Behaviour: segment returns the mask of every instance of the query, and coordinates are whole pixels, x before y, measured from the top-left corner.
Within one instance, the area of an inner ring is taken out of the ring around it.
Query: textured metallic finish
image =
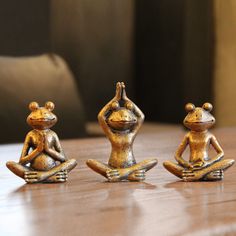
[[[234,164],[234,160],[230,159],[223,159],[224,153],[215,136],[207,130],[215,124],[215,119],[210,112],[213,107],[210,103],[206,103],[201,107],[195,107],[193,104],[189,103],[184,107],[188,113],[183,122],[186,127],[190,130],[185,136],[182,142],[176,152],[175,158],[178,163],[174,163],[170,161],[165,161],[163,164],[166,169],[178,177],[183,179],[185,181],[201,181],[222,180],[224,176],[224,171],[228,168]],[[190,152],[190,156],[189,161],[184,160],[182,156],[187,146],[189,146]],[[210,145],[214,148],[217,153],[216,157],[210,158],[208,152]]]
[[[144,115],[140,109],[126,96],[125,87],[124,82],[118,82],[116,86],[116,94],[114,98],[102,109],[98,115],[98,119],[99,123],[107,137],[111,143],[112,151],[107,165],[96,160],[87,160],[87,165],[96,172],[102,175],[112,182],[120,181],[124,180],[135,181],[141,181],[145,180],[145,172],[154,167],[157,163],[157,159],[151,159],[145,160],[137,164],[133,154],[133,143],[137,133],[141,126],[144,120]]]
[[[30,115],[27,118],[27,123],[34,129],[28,133],[25,139],[24,145],[20,159],[18,164],[12,161],[7,162],[7,166],[13,173],[22,178],[28,183],[49,182],[63,182],[67,181],[68,176],[68,172],[72,170],[77,164],[76,160],[73,159],[69,160],[65,156],[59,141],[57,134],[50,129],[57,121],[56,115],[52,113],[55,105],[51,102],[47,102],[44,107],[39,107],[38,103],[34,102],[30,102],[29,108],[31,111]]]

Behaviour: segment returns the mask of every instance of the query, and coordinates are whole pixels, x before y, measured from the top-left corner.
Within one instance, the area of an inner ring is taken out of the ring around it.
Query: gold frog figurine
[[[145,180],[145,172],[154,167],[157,163],[157,159],[151,159],[145,160],[137,164],[133,154],[133,143],[137,133],[141,126],[144,120],[144,115],[138,107],[126,96],[125,87],[124,82],[118,82],[116,86],[116,94],[114,98],[102,109],[98,115],[98,119],[99,123],[107,137],[111,143],[112,149],[109,160],[108,165],[95,160],[87,160],[87,165],[96,172],[107,178],[111,182],[126,180],[133,181],[141,181]]]
[[[27,122],[33,129],[26,136],[22,152],[19,163],[17,163],[10,161],[6,163],[7,166],[13,173],[22,178],[28,183],[49,182],[63,182],[67,181],[68,174],[77,164],[76,160],[73,159],[69,160],[65,156],[59,141],[57,134],[50,129],[57,121],[56,115],[52,113],[55,105],[51,102],[47,102],[44,107],[39,107],[38,103],[32,102],[28,105],[31,112],[27,118]]]
[[[195,107],[193,104],[189,103],[184,107],[188,113],[183,122],[186,127],[190,130],[185,136],[182,142],[176,152],[175,157],[177,164],[170,161],[165,161],[163,164],[166,169],[173,174],[185,181],[207,181],[222,180],[224,176],[224,171],[235,163],[233,159],[223,159],[224,153],[215,136],[207,130],[215,124],[215,119],[210,112],[213,107],[210,103],[206,103],[201,107]],[[183,159],[182,155],[189,144],[190,154],[189,162]],[[217,153],[216,157],[210,158],[208,152],[210,146],[211,144]]]

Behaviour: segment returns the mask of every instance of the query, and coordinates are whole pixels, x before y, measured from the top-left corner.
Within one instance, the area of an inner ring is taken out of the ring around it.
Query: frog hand
[[[121,96],[122,100],[126,101],[130,101],[127,96],[126,93],[125,86],[124,82],[121,82]]]
[[[198,162],[194,164],[192,168],[194,171],[202,169],[210,165],[210,163],[206,161],[200,161],[202,162]]]
[[[116,87],[116,92],[115,96],[113,100],[116,101],[120,101],[122,97],[122,92],[123,88],[122,90],[122,84],[119,82],[117,82]]]

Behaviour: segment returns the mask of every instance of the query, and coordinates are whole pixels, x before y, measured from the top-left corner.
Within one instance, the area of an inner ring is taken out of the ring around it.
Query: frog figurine
[[[125,86],[123,82],[118,82],[116,86],[116,96],[106,105],[105,105],[98,115],[98,119],[99,123],[110,142],[112,148],[108,164],[105,164],[93,159],[87,160],[87,164],[91,169],[105,177],[111,182],[121,181],[125,180],[130,181],[144,181],[146,172],[157,164],[157,159],[148,159],[137,163],[134,157],[132,148],[134,140],[144,120],[144,115],[141,111],[126,95]]]
[[[224,171],[235,163],[233,159],[223,159],[224,153],[215,136],[207,130],[215,124],[215,119],[210,112],[213,107],[210,103],[204,103],[202,107],[195,107],[194,104],[189,103],[184,107],[188,113],[183,122],[184,125],[190,130],[185,136],[182,142],[176,152],[175,157],[177,164],[170,161],[165,161],[163,164],[166,169],[173,174],[185,181],[211,181],[222,180],[224,176]],[[183,159],[182,155],[189,144],[190,154],[189,162]],[[210,158],[208,151],[211,144],[217,153],[216,157]]]
[[[76,160],[72,159],[68,160],[65,155],[60,144],[57,134],[50,129],[57,121],[56,115],[52,112],[54,108],[54,104],[51,102],[46,102],[45,107],[39,107],[38,103],[32,102],[28,105],[31,112],[27,119],[27,123],[34,129],[28,133],[25,139],[23,148],[20,159],[18,163],[11,161],[7,162],[6,165],[13,173],[22,178],[28,183],[48,182],[49,183],[63,182],[67,181],[68,174],[77,164]]]

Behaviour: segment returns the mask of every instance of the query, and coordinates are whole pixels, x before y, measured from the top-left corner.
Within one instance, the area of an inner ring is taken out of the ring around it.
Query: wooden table
[[[149,157],[158,157],[159,165],[147,173],[147,180],[143,183],[131,183],[127,182],[117,183],[107,183],[103,177],[91,171],[85,164],[85,160],[91,158],[107,161],[110,150],[109,142],[104,138],[97,138],[63,141],[62,144],[68,157],[77,159],[79,164],[71,174],[68,183],[60,184],[39,184],[27,185],[19,178],[13,175],[5,166],[6,160],[18,160],[22,148],[22,144],[0,146],[0,235],[55,235],[104,236],[123,235],[127,236],[138,235],[153,235],[157,236],[168,235],[236,235],[236,165],[226,172],[224,181],[218,182],[202,182],[186,183],[181,181],[163,169],[162,162],[168,159],[173,161],[173,155],[185,132],[180,127],[172,126],[148,126],[138,135],[134,145],[134,152],[138,161]],[[236,154],[236,128],[223,128],[213,130],[224,149],[226,158],[234,158]]]

